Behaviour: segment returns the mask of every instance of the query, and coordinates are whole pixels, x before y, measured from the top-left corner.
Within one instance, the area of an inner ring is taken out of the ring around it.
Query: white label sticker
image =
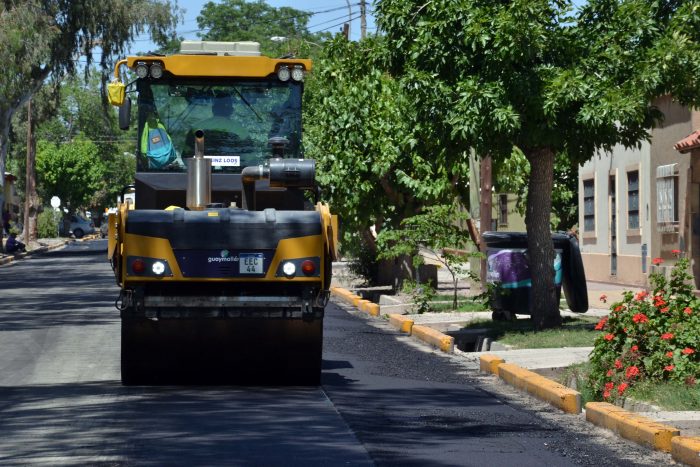
[[[240,167],[240,156],[206,156],[204,157],[212,160],[212,166],[229,166]]]
[[[263,253],[241,253],[240,256],[239,266],[239,270],[240,274],[263,274]]]

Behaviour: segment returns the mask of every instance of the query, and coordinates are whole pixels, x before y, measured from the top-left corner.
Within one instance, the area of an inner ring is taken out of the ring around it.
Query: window
[[[508,198],[507,194],[498,194],[498,224],[503,226],[508,224]]]
[[[659,232],[676,232],[678,225],[678,167],[676,163],[657,167],[657,227]]]
[[[595,192],[594,179],[583,180],[583,191],[584,213],[584,232],[595,232]]]
[[[639,229],[639,171],[637,170],[627,172],[627,187],[628,229]]]

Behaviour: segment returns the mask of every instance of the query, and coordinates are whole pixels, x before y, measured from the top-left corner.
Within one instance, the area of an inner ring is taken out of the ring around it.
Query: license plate
[[[263,274],[263,253],[241,253],[239,257],[239,274]]]

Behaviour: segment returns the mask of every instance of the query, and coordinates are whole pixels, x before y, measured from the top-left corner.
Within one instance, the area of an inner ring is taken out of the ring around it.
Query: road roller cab
[[[318,384],[320,376],[323,315],[331,279],[331,263],[336,254],[337,220],[316,196],[314,160],[303,160],[301,137],[301,112],[304,75],[312,68],[310,60],[269,58],[259,55],[257,43],[184,42],[180,55],[130,57],[118,63],[109,90],[110,102],[120,107],[120,124],[124,130],[131,126],[132,96],[135,102],[137,172],[133,187],[135,202],[121,204],[118,213],[109,216],[108,256],[122,291],[117,302],[122,321],[122,380],[123,384],[206,383],[241,383]],[[119,76],[124,66],[136,77],[127,85]]]

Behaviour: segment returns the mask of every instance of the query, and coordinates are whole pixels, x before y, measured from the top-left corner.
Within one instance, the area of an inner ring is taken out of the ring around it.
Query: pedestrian
[[[15,232],[10,232],[9,237],[6,243],[5,247],[6,253],[18,253],[25,252],[26,250],[25,244],[18,240],[17,240]]]

